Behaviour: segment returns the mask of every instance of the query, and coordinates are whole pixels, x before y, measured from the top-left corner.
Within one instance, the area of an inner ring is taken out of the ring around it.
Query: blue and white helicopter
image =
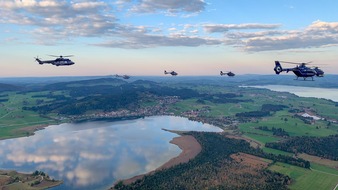
[[[35,59],[40,65],[47,64],[51,64],[57,66],[67,66],[75,64],[74,62],[67,58],[63,58],[66,57],[72,57],[73,55],[62,56],[62,55],[60,56],[50,55],[48,56],[57,57],[55,60],[47,60],[43,61],[41,60],[37,57]]]
[[[284,71],[288,73],[290,71],[292,71],[296,76],[297,77],[296,79],[297,81],[299,77],[303,78],[305,80],[310,77],[313,81],[313,77],[315,76],[319,77],[323,77],[325,72],[318,67],[313,67],[313,68],[305,66],[307,65],[311,62],[304,63],[300,63],[281,61],[275,61],[275,65],[274,70],[276,74],[279,74]],[[294,64],[298,65],[296,67],[292,68],[282,68],[280,62],[285,63]]]

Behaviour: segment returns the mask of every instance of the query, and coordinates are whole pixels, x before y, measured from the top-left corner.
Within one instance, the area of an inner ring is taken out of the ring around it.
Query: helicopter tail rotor
[[[280,74],[283,70],[281,65],[279,61],[275,61],[275,65],[274,70],[276,74]]]
[[[41,65],[44,63],[37,57],[39,56],[35,57],[35,61],[36,61]]]

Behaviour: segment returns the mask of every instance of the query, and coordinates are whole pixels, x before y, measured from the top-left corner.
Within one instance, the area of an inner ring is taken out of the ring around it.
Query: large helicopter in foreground
[[[228,72],[226,72],[220,71],[220,75],[223,76],[224,75],[228,75],[229,77],[233,77],[236,75],[234,73],[230,71]]]
[[[168,73],[165,69],[164,74],[172,74],[170,75],[174,76],[178,75],[178,73],[174,71],[169,72]]]
[[[63,58],[66,57],[72,57],[72,55],[62,56],[63,55],[59,56],[51,55],[50,56],[54,57],[58,57],[54,60],[46,60],[44,61],[40,60],[37,56],[35,59],[40,65],[45,64],[51,64],[57,66],[67,66],[75,64],[74,62],[67,58]]]
[[[310,77],[311,77],[312,81],[314,76],[321,77],[325,76],[324,75],[324,71],[320,69],[318,68],[320,67],[311,67],[305,66],[311,62],[305,63],[298,63],[282,61],[275,61],[275,65],[274,70],[276,74],[279,74],[284,71],[288,72],[291,71],[296,75],[296,79],[297,81],[299,77],[301,77],[305,80]],[[282,68],[280,62],[285,63],[294,64],[298,65],[296,67],[292,68]]]

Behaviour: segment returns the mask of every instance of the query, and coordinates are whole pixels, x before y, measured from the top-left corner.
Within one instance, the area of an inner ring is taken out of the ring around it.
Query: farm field
[[[0,108],[0,139],[11,138],[21,136],[27,136],[32,134],[32,127],[36,126],[36,128],[40,128],[43,126],[57,123],[56,120],[49,117],[54,115],[52,114],[48,115],[41,115],[36,112],[28,110],[23,109],[24,106],[32,106],[36,105],[40,103],[45,103],[52,100],[44,97],[33,97],[39,94],[39,96],[50,93],[48,92],[34,92],[22,94],[22,93],[11,92],[5,95],[9,99],[5,102],[2,102]]]
[[[277,162],[277,163],[269,167],[270,170],[279,172],[286,175],[290,176],[293,180],[292,184],[288,187],[293,190],[304,189],[310,190],[327,189],[329,190],[334,188],[338,182],[338,172],[322,166],[315,166],[316,169],[311,169],[311,170],[298,167],[287,164]]]

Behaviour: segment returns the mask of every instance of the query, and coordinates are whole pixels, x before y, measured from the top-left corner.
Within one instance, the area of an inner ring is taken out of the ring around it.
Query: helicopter
[[[178,73],[174,71],[169,72],[168,73],[165,69],[164,74],[172,74],[170,75],[174,76],[178,75]]]
[[[275,61],[275,65],[274,70],[276,74],[278,74],[284,71],[285,71],[288,73],[290,71],[294,72],[297,78],[296,79],[297,81],[299,77],[301,77],[305,80],[309,77],[311,77],[313,82],[313,77],[315,76],[319,77],[323,77],[325,72],[318,67],[311,68],[306,66],[307,65],[311,62],[303,63],[298,63],[282,61]],[[296,64],[297,66],[293,68],[282,68],[280,62],[292,64]]]
[[[72,55],[62,56],[63,55],[58,56],[52,55],[50,55],[48,56],[57,57],[55,60],[46,60],[44,61],[40,60],[37,56],[35,59],[40,65],[45,64],[51,64],[57,66],[67,66],[75,64],[74,62],[67,58],[63,58],[66,57],[72,57]]]
[[[127,75],[120,75],[116,74],[115,77],[120,77],[124,79],[129,79],[131,77]]]
[[[235,75],[233,72],[229,71],[230,72],[225,72],[225,73],[222,71],[220,71],[220,75],[223,76],[224,75],[228,75],[230,77],[234,77]]]

